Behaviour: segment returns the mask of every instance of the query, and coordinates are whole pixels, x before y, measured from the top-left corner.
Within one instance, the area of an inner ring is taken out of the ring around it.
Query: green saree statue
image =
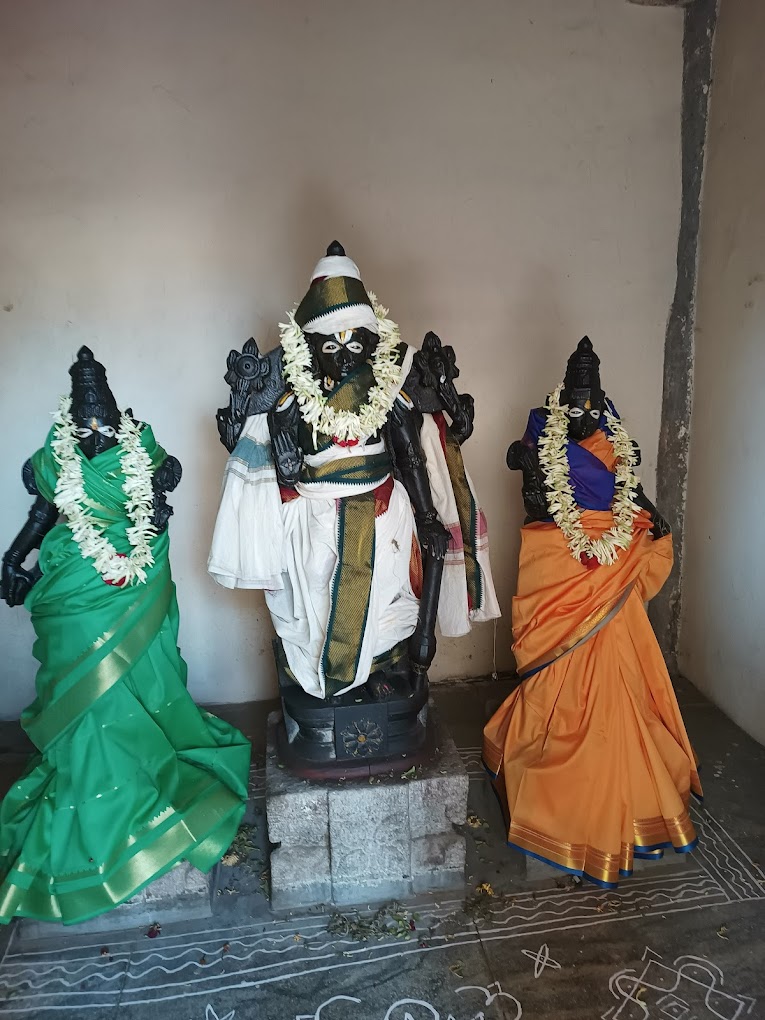
[[[181,466],[157,444],[150,427],[118,413],[102,367],[84,347],[72,369],[72,398],[64,401],[45,444],[25,467],[25,484],[37,497],[28,522],[3,560],[2,596],[11,606],[24,599],[36,630],[35,656],[39,661],[35,701],[22,715],[22,725],[39,751],[0,806],[0,924],[17,915],[72,924],[107,912],[184,859],[207,872],[231,844],[245,809],[250,748],[244,737],[227,723],[197,708],[186,689],[186,665],[177,647],[178,609],[169,563],[165,491],[177,484]],[[22,567],[27,554],[39,545],[38,565],[30,572]]]

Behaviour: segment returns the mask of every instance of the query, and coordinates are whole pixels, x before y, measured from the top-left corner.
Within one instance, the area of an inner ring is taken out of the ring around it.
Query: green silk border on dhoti
[[[301,472],[301,483],[320,482],[339,484],[353,484],[366,483],[377,486],[391,473],[392,465],[387,452],[365,456],[341,458],[316,467],[312,467],[304,463]]]
[[[460,445],[447,426],[445,430],[445,457],[453,489],[463,541],[467,588],[470,608],[476,610],[480,608],[483,596],[481,571],[477,561],[477,507],[467,479]]]
[[[330,613],[321,661],[327,695],[338,693],[354,682],[368,614],[375,554],[375,515],[376,505],[374,490],[338,499],[337,542],[338,560],[332,580]],[[387,452],[365,457],[361,455],[337,460],[318,467],[303,466],[301,480],[307,483],[316,482],[359,484],[364,483],[375,486],[389,476],[392,466]],[[371,364],[364,363],[347,376],[326,398],[332,410],[358,412],[367,401],[375,382]],[[313,430],[300,419],[299,437],[302,448],[308,452],[319,452],[333,445],[333,437],[319,433],[314,437]],[[398,363],[402,365],[408,345],[400,343],[397,353]]]
[[[371,491],[360,495],[349,496],[338,501],[337,550],[338,560],[332,583],[330,612],[322,659],[326,695],[335,694],[355,681],[359,657],[368,614],[375,553],[375,493]]]

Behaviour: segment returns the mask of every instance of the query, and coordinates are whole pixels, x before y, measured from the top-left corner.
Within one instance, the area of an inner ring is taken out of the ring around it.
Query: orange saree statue
[[[611,889],[632,871],[633,857],[661,857],[666,847],[682,853],[694,848],[697,838],[689,814],[690,793],[702,796],[695,761],[665,664],[644,607],[660,589],[671,571],[673,538],[639,488],[638,504],[646,504],[633,516],[631,541],[611,564],[573,556],[563,532],[550,517],[529,521],[522,527],[518,587],[512,610],[515,657],[521,682],[484,728],[484,760],[506,813],[509,845]],[[597,539],[614,526],[613,500],[616,459],[606,425],[600,424],[579,440],[568,434],[570,475],[582,526],[589,539]],[[521,453],[535,458],[547,411],[533,411]],[[595,421],[599,389],[582,398],[583,410]],[[568,414],[578,391],[567,378]]]

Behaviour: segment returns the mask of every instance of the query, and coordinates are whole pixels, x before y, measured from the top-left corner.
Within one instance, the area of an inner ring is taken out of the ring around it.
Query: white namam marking
[[[562,965],[550,958],[548,945],[545,943],[535,952],[528,950],[521,950],[523,955],[534,961],[534,978],[538,979],[546,967],[555,970],[560,970]]]
[[[720,968],[705,958],[690,955],[678,957],[671,965],[663,963],[660,955],[646,947],[643,956],[644,967],[640,973],[633,969],[620,970],[610,978],[609,987],[613,997],[622,1001],[602,1015],[602,1020],[682,1020],[700,1020],[705,1015],[719,1020],[738,1020],[751,1013],[756,1003],[756,999],[743,995],[735,995],[723,990],[724,976]]]

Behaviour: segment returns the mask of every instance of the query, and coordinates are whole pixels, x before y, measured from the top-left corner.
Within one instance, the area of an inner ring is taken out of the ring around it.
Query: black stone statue
[[[72,402],[70,411],[77,427],[80,449],[89,460],[116,446],[121,414],[107,382],[105,370],[88,347],[84,346],[78,351],[77,359],[70,369]],[[36,564],[29,570],[23,565],[32,552],[40,548],[43,539],[58,521],[60,511],[37,491],[31,461],[27,460],[22,468],[22,477],[25,488],[35,499],[25,524],[3,557],[0,596],[10,606],[20,605],[41,575]],[[154,492],[154,525],[158,533],[164,530],[173,511],[166,501],[166,493],[174,490],[181,478],[181,465],[175,457],[168,456],[154,474],[152,483]],[[132,417],[132,409],[127,409],[126,414]]]
[[[352,461],[337,460],[339,471],[348,463],[361,476],[372,461],[382,462],[381,474],[403,485],[411,504],[422,561],[422,584],[414,632],[388,656],[376,656],[365,683],[341,684],[327,672],[323,695],[291,671],[282,639],[275,643],[285,724],[281,735],[283,756],[293,769],[305,775],[351,774],[355,768],[365,771],[386,766],[392,756],[415,754],[423,748],[428,690],[427,672],[436,651],[435,629],[444,560],[451,538],[435,508],[421,438],[424,415],[448,415],[448,442],[457,449],[473,433],[474,399],[456,391],[457,368],[454,351],[429,332],[421,349],[402,362],[410,366],[382,429],[362,440],[317,442],[286,379],[283,345],[262,355],[254,338],[228,356],[226,379],[231,391],[228,407],[217,410],[219,439],[236,460],[246,450],[236,447],[247,421],[253,416],[267,416],[271,454],[283,500],[307,493],[323,469],[316,466],[330,447],[342,458],[341,447],[352,447]],[[353,381],[372,363],[379,340],[371,313],[371,302],[341,244],[333,242],[317,269],[308,293],[295,314],[312,358],[311,375],[320,385],[323,396],[356,413],[366,394],[352,396]],[[283,611],[266,594],[278,633]],[[361,645],[365,622],[359,617],[353,639]],[[330,608],[329,628],[341,596],[335,592]],[[349,573],[361,576],[360,563],[350,563]],[[369,574],[358,590],[369,591]],[[342,559],[348,557],[348,542],[344,543]],[[375,557],[387,555],[384,549],[376,548]],[[401,344],[401,358],[405,358],[406,345]]]
[[[601,385],[599,369],[600,362],[589,338],[585,335],[569,358],[560,402],[568,406],[568,434],[571,441],[579,443],[592,436],[602,423],[607,399]],[[549,520],[548,495],[535,444],[517,440],[507,450],[507,464],[510,469],[522,471],[522,492],[527,522]],[[653,523],[652,533],[657,538],[670,533],[670,527],[644,493],[642,485],[638,485],[635,501],[650,513]],[[641,458],[639,447],[633,440],[638,465]],[[538,408],[535,413],[546,416],[547,408]]]

